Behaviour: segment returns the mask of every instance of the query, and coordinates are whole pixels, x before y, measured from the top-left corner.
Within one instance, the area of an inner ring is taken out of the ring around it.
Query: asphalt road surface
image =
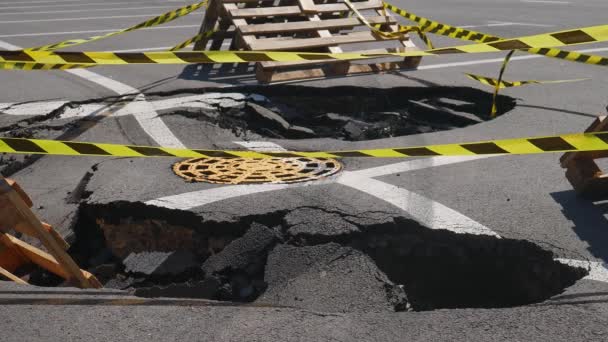
[[[0,170],[18,181],[34,200],[34,211],[74,243],[79,262],[103,278],[109,263],[121,263],[125,269],[110,271],[104,291],[80,291],[70,288],[23,287],[0,282],[0,327],[5,341],[126,340],[306,341],[395,340],[430,341],[605,341],[608,337],[608,239],[606,203],[577,198],[560,167],[557,153],[531,156],[447,157],[408,159],[344,159],[342,172],[318,181],[289,184],[231,185],[186,182],[171,171],[176,159],[0,156]],[[106,66],[74,71],[0,71],[0,135],[208,149],[332,150],[421,145],[567,133],[584,130],[596,116],[606,114],[608,86],[606,68],[529,55],[517,52],[504,75],[507,80],[587,79],[579,82],[513,88],[500,91],[501,116],[488,120],[492,89],[466,78],[463,73],[496,76],[504,54],[455,55],[424,58],[418,70],[317,80],[295,81],[273,86],[257,85],[253,72],[200,72],[193,66]],[[0,0],[0,49],[15,49],[100,34],[129,26],[187,3],[182,1],[129,0]],[[395,0],[395,4],[419,15],[503,37],[512,37],[604,24],[608,3],[601,0],[540,1],[530,0]],[[90,51],[161,51],[191,37],[198,29],[203,14],[196,12],[174,22],[73,48]],[[367,124],[378,127],[396,112],[418,130],[372,139],[357,128]],[[574,47],[605,56],[607,43]],[[431,36],[436,46],[462,44],[455,40]],[[349,108],[381,117],[373,122],[349,112]],[[170,296],[216,299],[144,299],[140,296]],[[277,119],[259,107],[273,110],[286,119]],[[243,112],[248,113],[249,126],[242,126]],[[105,249],[92,243],[106,240]]]

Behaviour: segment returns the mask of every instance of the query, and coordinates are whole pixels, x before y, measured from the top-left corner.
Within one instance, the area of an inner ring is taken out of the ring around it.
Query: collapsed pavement
[[[442,230],[431,230],[410,219],[378,212],[355,214],[310,207],[245,217],[225,222],[210,220],[191,212],[159,208],[138,203],[117,202],[104,205],[83,204],[75,228],[75,239],[70,253],[99,278],[107,288],[126,290],[143,297],[186,297],[293,307],[328,312],[422,311],[446,308],[491,308],[510,307],[540,302],[560,293],[587,274],[585,270],[568,266],[554,260],[553,254],[529,242],[482,235],[460,234]]]

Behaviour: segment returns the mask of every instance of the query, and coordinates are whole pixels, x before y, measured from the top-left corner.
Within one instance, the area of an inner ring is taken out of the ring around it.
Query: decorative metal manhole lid
[[[226,184],[294,183],[316,180],[335,174],[340,171],[342,167],[340,163],[334,159],[320,158],[296,157],[292,158],[269,158],[265,159],[243,158],[203,158],[191,159],[175,163],[172,170],[179,176],[191,182],[202,182]]]

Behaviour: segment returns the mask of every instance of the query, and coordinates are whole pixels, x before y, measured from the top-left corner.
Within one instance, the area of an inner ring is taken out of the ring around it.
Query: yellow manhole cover
[[[292,183],[316,180],[335,174],[341,170],[341,164],[333,159],[321,158],[292,157],[288,158],[270,158],[264,159],[242,158],[202,158],[186,160],[173,164],[173,172],[191,182],[202,182],[226,184]]]

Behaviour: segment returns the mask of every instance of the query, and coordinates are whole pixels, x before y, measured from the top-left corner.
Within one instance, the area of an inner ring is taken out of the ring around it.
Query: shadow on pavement
[[[608,262],[608,202],[594,202],[580,198],[576,194],[574,190],[555,192],[550,194],[557,203],[561,205],[563,214],[574,224],[573,229],[580,239],[587,242],[589,245],[588,249],[594,256],[602,259],[603,261]]]

